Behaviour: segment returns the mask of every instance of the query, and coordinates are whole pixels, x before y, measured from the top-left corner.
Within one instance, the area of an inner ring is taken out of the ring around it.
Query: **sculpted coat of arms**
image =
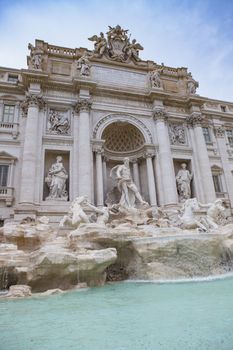
[[[136,63],[142,60],[139,57],[139,51],[144,49],[134,38],[131,42],[130,39],[130,35],[128,35],[128,30],[123,30],[119,24],[115,27],[109,26],[109,30],[106,34],[108,39],[106,39],[102,31],[99,36],[95,35],[87,39],[94,42],[93,56],[100,58],[104,56],[109,59],[116,61],[123,62],[128,62],[131,60]]]

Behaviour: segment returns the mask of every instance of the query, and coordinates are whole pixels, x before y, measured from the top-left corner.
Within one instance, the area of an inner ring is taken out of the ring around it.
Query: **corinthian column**
[[[204,197],[206,202],[212,202],[216,199],[214,186],[212,176],[209,160],[207,149],[201,125],[203,120],[203,117],[200,112],[194,112],[187,117],[187,121],[192,127],[193,125],[196,149],[198,162],[200,171],[203,191]]]
[[[79,115],[78,140],[78,192],[79,196],[86,195],[88,196],[89,200],[92,200],[92,161],[91,154],[90,131],[90,109],[92,103],[90,99],[79,99],[75,107],[76,111]]]
[[[223,173],[225,180],[227,190],[231,204],[231,207],[233,207],[233,179],[230,167],[229,166],[229,158],[227,150],[226,141],[225,129],[220,125],[218,127],[216,124],[215,129],[214,129],[218,147],[221,158]]]
[[[166,124],[167,116],[166,112],[163,107],[155,107],[154,112],[154,119],[156,122],[157,137],[159,146],[159,153],[158,155],[160,164],[161,174],[161,179],[163,188],[164,198],[164,205],[175,204],[178,202],[175,175],[171,151],[167,126]]]
[[[103,167],[102,162],[103,148],[102,146],[103,142],[101,142],[101,143],[93,145],[93,151],[95,152],[96,158],[96,198],[97,206],[103,206],[104,204],[103,185]]]
[[[157,205],[156,192],[155,183],[155,179],[153,170],[152,157],[155,155],[149,152],[146,152],[145,154],[147,169],[147,178],[149,194],[150,202],[151,206],[155,206]]]
[[[133,166],[133,176],[134,182],[136,185],[140,193],[141,191],[140,185],[139,172],[138,159],[134,159],[132,160]]]
[[[21,105],[22,110],[27,119],[26,122],[24,140],[23,152],[22,161],[22,168],[21,179],[20,192],[19,203],[30,204],[34,204],[35,196],[35,185],[37,161],[37,151],[38,153],[37,144],[38,140],[37,139],[38,128],[39,110],[43,107],[45,103],[40,95],[28,94],[25,101]]]

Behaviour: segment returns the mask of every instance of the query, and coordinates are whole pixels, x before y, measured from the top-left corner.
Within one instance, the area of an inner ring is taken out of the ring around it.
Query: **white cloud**
[[[194,76],[200,83],[199,94],[209,97],[233,101],[233,72],[232,68],[233,54],[233,40],[224,31],[220,25],[220,21],[212,20],[206,16],[207,9],[205,2],[197,1],[193,7],[186,5],[191,2],[179,1],[150,1],[136,0],[132,2],[124,0],[114,1],[90,1],[86,3],[79,1],[52,0],[45,2],[17,1],[13,3],[7,3],[6,8],[0,8],[1,15],[0,28],[1,47],[0,54],[0,66],[21,68],[26,67],[27,43],[33,42],[36,38],[44,40],[52,44],[70,47],[85,47],[92,48],[92,43],[87,40],[88,37],[101,31],[107,31],[107,26],[119,24],[129,30],[132,34],[144,47],[144,51],[141,56],[145,59],[152,59],[158,63],[162,62],[171,66],[187,66]]]

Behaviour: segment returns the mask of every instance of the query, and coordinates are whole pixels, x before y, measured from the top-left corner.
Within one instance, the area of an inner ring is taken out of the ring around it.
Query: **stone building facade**
[[[186,68],[175,68],[140,59],[141,45],[134,40],[130,41],[128,31],[116,25],[105,34],[101,33],[90,38],[94,45],[93,51],[83,48],[73,49],[55,46],[40,40],[35,40],[35,46],[29,44],[28,69],[0,68],[0,217],[2,221],[10,218],[49,215],[56,223],[68,209],[71,201],[77,196],[87,195],[92,203],[100,207],[114,198],[114,184],[109,175],[111,168],[122,162],[125,157],[129,157],[133,179],[144,199],[152,205],[165,206],[173,206],[179,204],[176,176],[181,164],[185,162],[189,171],[193,173],[191,185],[191,196],[204,203],[213,201],[217,198],[224,199],[229,208],[233,208],[233,104],[200,96],[196,92],[198,85]],[[52,165],[56,163],[56,156],[62,156],[62,163],[66,173],[64,192],[59,198],[51,196],[51,180],[48,175]]]

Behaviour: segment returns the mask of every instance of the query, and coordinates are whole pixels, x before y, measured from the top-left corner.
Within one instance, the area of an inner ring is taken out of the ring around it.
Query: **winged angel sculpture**
[[[138,44],[136,39],[133,39],[131,43],[129,35],[128,37],[128,31],[121,28],[118,24],[116,27],[109,26],[109,31],[105,34],[107,34],[107,40],[104,35],[102,31],[99,36],[95,35],[87,39],[94,42],[94,47],[93,56],[100,58],[104,56],[109,59],[122,62],[128,62],[132,60],[136,63],[140,61],[139,55],[139,51],[144,49],[139,43]]]

